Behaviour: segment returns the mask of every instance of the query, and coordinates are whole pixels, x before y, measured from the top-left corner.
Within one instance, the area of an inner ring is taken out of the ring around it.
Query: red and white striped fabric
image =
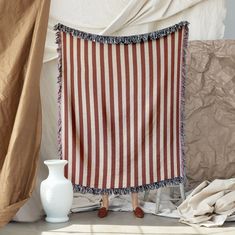
[[[66,176],[76,185],[75,189],[82,192],[101,193],[126,193],[134,191],[156,188],[171,183],[178,183],[182,181],[184,173],[182,165],[183,145],[182,111],[183,99],[183,79],[184,53],[187,37],[187,22],[183,22],[170,29],[162,30],[163,36],[155,32],[156,38],[150,38],[154,34],[139,35],[137,42],[130,42],[132,37],[124,37],[122,44],[119,37],[104,37],[103,41],[101,36],[86,34],[62,25],[56,25],[59,46],[61,69],[59,78],[60,88],[59,92],[60,114],[60,141],[62,158],[68,160],[68,165],[65,171]]]

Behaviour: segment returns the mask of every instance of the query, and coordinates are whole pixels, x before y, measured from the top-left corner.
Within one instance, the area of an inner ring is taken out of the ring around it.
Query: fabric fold
[[[8,1],[3,1],[0,6],[0,14],[3,15],[3,10],[8,9],[7,15],[4,11],[4,17],[1,17],[0,26],[1,31],[0,56],[1,65],[0,74],[0,186],[0,226],[2,226],[10,220],[31,195],[34,188],[35,180],[41,137],[41,117],[40,94],[39,87],[40,77],[49,11],[50,1],[46,0],[25,0],[23,5],[21,0],[12,2]]]
[[[89,0],[85,1],[81,0],[70,0],[70,4],[65,0],[61,0],[59,6],[56,0],[52,0],[47,37],[46,49],[44,56],[44,63],[56,58],[55,36],[52,30],[54,25],[60,23],[68,26],[74,28],[91,33],[111,36],[128,36],[134,34],[140,34],[158,30],[168,27],[180,21],[185,20],[191,23],[190,29],[189,40],[198,40],[219,39],[223,38],[224,30],[224,25],[223,21],[226,15],[225,0],[182,0],[178,1],[170,0],[160,0],[156,1],[152,0],[129,0],[119,1],[97,0]],[[51,46],[55,48],[51,52]],[[209,7],[212,11],[208,12]],[[212,21],[207,19],[214,19]]]
[[[180,216],[180,221],[189,225],[194,224],[201,226],[212,227],[217,226],[221,226],[230,216],[234,215],[235,209],[235,178],[225,180],[217,179],[211,182],[205,181],[203,182],[193,190],[187,198],[178,208],[178,212]]]

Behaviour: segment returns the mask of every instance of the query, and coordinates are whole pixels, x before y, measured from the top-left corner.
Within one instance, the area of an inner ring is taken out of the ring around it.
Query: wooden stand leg
[[[181,197],[183,201],[186,199],[184,187],[184,185],[182,182],[180,185],[180,191]]]
[[[147,191],[145,191],[144,196],[144,200],[145,202],[148,198],[149,194],[150,191],[148,189]]]
[[[169,191],[170,197],[170,199],[174,198],[174,187],[169,187],[170,193]]]
[[[155,213],[157,214],[159,211],[160,202],[161,198],[161,188],[159,188],[158,190],[157,188],[156,201],[156,206]]]

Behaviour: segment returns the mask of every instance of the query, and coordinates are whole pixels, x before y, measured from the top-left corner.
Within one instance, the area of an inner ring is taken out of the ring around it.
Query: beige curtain
[[[41,136],[41,114],[39,84],[40,73],[41,69],[50,4],[50,0],[17,0],[13,1],[1,0],[0,3],[0,227],[7,223],[16,213],[20,207],[24,204],[31,195],[34,186]]]

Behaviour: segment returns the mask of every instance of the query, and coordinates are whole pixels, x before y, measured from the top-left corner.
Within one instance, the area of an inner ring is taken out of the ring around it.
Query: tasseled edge
[[[62,127],[61,110],[61,104],[62,86],[62,46],[61,37],[61,33],[62,32],[58,31],[56,33],[56,44],[58,45],[57,49],[58,57],[58,74],[57,78],[58,90],[57,95],[58,113],[58,129],[57,133],[58,149],[58,154],[60,159],[62,159],[62,139],[61,135]]]
[[[105,194],[112,195],[110,194],[119,195],[125,195],[130,193],[134,193],[152,190],[172,185],[178,185],[184,182],[184,178],[182,177],[176,177],[172,179],[167,179],[162,181],[151,183],[153,184],[148,184],[140,186],[135,187],[117,188],[110,188],[106,189],[94,188],[84,186],[75,184],[74,187],[74,192],[87,193],[95,194],[96,195]]]
[[[187,53],[188,41],[189,32],[188,25],[185,25],[184,29],[183,40],[183,49],[182,53],[183,53],[182,57],[181,78],[181,108],[180,112],[181,120],[180,126],[181,140],[181,173],[185,183],[186,179],[186,172],[185,153],[185,97],[186,77],[186,57]]]
[[[189,24],[187,21],[183,21],[179,23],[169,27],[153,32],[144,34],[128,36],[106,36],[88,33],[75,29],[71,28],[60,23],[54,26],[54,30],[61,32],[69,33],[70,34],[76,37],[83,39],[101,43],[116,44],[127,44],[144,42],[150,40],[154,40],[168,35],[177,31],[181,29]]]

